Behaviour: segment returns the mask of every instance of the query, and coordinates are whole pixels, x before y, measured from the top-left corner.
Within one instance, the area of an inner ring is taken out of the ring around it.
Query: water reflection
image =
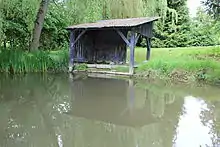
[[[17,76],[11,78],[1,74],[0,79],[0,114],[1,118],[0,125],[0,146],[7,147],[28,147],[32,146],[37,147],[45,146],[50,147],[110,147],[114,146],[121,147],[169,147],[173,146],[177,147],[188,146],[186,147],[205,146],[219,146],[219,128],[220,104],[217,99],[211,100],[187,96],[189,92],[183,88],[175,89],[164,86],[159,87],[156,85],[148,83],[143,86],[138,86],[139,82],[128,80],[111,79],[101,78],[83,78],[70,80],[67,75],[28,75],[23,77]],[[214,90],[209,88],[210,96],[213,96]],[[191,95],[198,95],[197,90],[193,90]],[[204,93],[204,88],[200,90]]]
[[[203,124],[202,116],[203,117],[204,117],[202,113],[203,111],[207,111],[210,112],[210,110],[204,100],[194,98],[194,97],[189,96],[184,98],[183,110],[183,114],[180,116],[178,126],[176,132],[177,133],[176,138],[175,145],[179,147],[192,146],[212,146],[212,139],[217,136],[215,136],[214,132],[212,132],[213,126],[213,120],[210,119],[206,124]]]

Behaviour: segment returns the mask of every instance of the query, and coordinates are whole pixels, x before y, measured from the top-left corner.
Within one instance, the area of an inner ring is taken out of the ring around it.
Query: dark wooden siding
[[[150,38],[154,37],[153,36],[153,22],[149,22],[151,23],[148,23],[141,25],[137,27],[135,28],[137,29],[135,29],[137,33],[139,33],[144,36]]]
[[[127,49],[126,44],[117,33],[115,30],[90,30],[92,31],[87,31],[79,40],[75,45],[75,52],[74,56],[75,62],[79,62],[98,63],[107,63],[111,62],[120,63],[125,63],[126,59],[126,51]],[[127,31],[126,30],[122,30],[122,32],[126,35],[127,35]],[[77,33],[76,31],[76,35],[80,34],[79,30]]]

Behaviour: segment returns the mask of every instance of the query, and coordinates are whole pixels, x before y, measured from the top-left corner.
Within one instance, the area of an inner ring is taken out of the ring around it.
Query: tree
[[[23,49],[27,49],[29,45],[30,38],[33,27],[34,17],[36,16],[37,10],[37,5],[39,5],[39,4],[38,0],[13,0],[7,1],[5,0],[1,2],[0,7],[0,12],[1,16],[0,18],[2,26],[0,29],[1,34],[0,35],[2,39],[0,39],[0,45],[2,45],[2,40],[5,44],[9,44],[9,47],[12,48],[19,47]]]
[[[205,6],[208,13],[216,19],[220,19],[220,0],[204,0],[203,3]]]
[[[193,19],[192,19],[190,27],[191,31],[190,32],[190,43],[188,43],[192,46],[208,46],[217,45],[218,43],[218,33],[216,33],[215,22],[215,20],[209,15],[205,12],[204,8],[200,7],[199,7],[197,11],[196,17]]]
[[[32,41],[30,47],[31,50],[34,51],[32,50],[37,50],[39,46],[39,42],[41,33],[43,26],[44,21],[48,7],[49,3],[50,0],[41,0],[40,6],[37,14],[34,28],[32,37]]]
[[[29,49],[33,51],[39,49],[40,46],[42,50],[43,49],[56,49],[68,44],[68,33],[64,28],[70,25],[81,23],[89,22],[93,22],[99,20],[105,19],[120,18],[137,17],[148,16],[161,16],[163,21],[167,16],[166,13],[169,13],[171,17],[176,15],[171,15],[170,11],[175,12],[175,10],[168,7],[167,0],[52,0],[54,1],[46,0],[0,0],[0,47],[5,43],[12,49],[19,48],[25,50]]]
[[[0,46],[3,39],[3,31],[2,33],[3,27],[3,17],[2,8],[3,10],[2,5],[2,0],[0,0]]]
[[[153,39],[152,43],[153,47],[183,47],[188,45],[189,39],[189,35],[188,35],[190,30],[189,23],[190,18],[189,17],[189,13],[186,2],[188,1],[186,0],[168,0],[167,2],[167,6],[169,9],[170,10],[166,13],[166,17],[164,18],[164,22],[159,24],[155,27],[155,36]],[[177,17],[175,17],[175,14],[177,14]]]

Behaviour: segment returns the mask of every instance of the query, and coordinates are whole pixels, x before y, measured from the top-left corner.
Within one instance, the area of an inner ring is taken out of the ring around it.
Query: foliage
[[[67,67],[68,59],[68,51],[64,50],[57,52],[39,51],[28,53],[30,52],[25,52],[21,50],[0,50],[0,72],[20,73],[31,72],[53,72],[66,71]]]
[[[155,35],[152,41],[152,46],[157,48],[164,47],[179,47],[188,46],[190,28],[189,21],[190,23],[189,13],[186,4],[186,0],[180,0],[176,1],[168,0],[166,5],[168,8],[164,14],[162,15],[166,15],[166,17],[162,17],[162,21],[158,21],[155,26],[154,29],[154,33]],[[138,44],[140,46],[146,46],[146,40],[142,38],[140,38]]]
[[[196,18],[192,19],[189,18],[188,9],[186,5],[186,0],[107,0],[66,0],[62,1],[58,0],[53,0],[50,4],[46,17],[40,40],[40,50],[55,50],[61,48],[68,48],[69,35],[65,28],[70,25],[80,23],[89,22],[93,22],[98,20],[116,18],[121,18],[145,16],[159,16],[162,18],[156,24],[154,29],[155,35],[152,41],[153,47],[172,47],[195,46],[207,46],[219,44],[220,34],[215,32],[220,31],[220,23],[215,21],[200,8]],[[40,2],[37,0],[14,0],[6,1],[0,0],[1,4],[0,19],[0,46],[4,46],[7,49],[11,49],[13,51],[18,48],[28,52],[35,19]],[[146,46],[145,40],[140,38],[139,43],[140,46]]]
[[[77,70],[82,71],[86,71],[88,67],[87,68],[87,64],[78,64],[80,65],[76,65],[75,68]]]
[[[157,48],[166,47],[176,47],[197,46],[209,46],[216,45],[220,44],[220,34],[215,32],[220,31],[220,22],[214,20],[211,16],[207,14],[203,8],[201,6],[198,10],[197,15],[195,18],[190,18],[189,15],[188,9],[186,4],[186,0],[180,0],[176,1],[168,0],[168,7],[176,11],[178,15],[176,23],[172,13],[167,13],[167,17],[165,19],[163,24],[160,20],[158,23],[156,23],[154,31],[155,36],[152,40],[152,46]],[[146,40],[141,38],[140,40],[139,38],[138,46],[146,47]]]
[[[8,43],[10,43],[11,47],[19,46],[20,47],[25,49],[28,48],[28,44],[30,40],[31,34],[33,27],[34,17],[36,13],[38,2],[37,0],[12,0],[8,1],[3,1],[1,2],[2,10],[3,25],[1,30],[4,34],[0,36],[4,36],[4,41]]]
[[[209,14],[214,18],[216,19],[220,19],[220,1],[218,0],[204,0],[203,2],[204,6],[205,4],[206,10],[208,13]]]
[[[190,40],[189,44],[192,46],[210,46],[220,44],[220,40],[219,40],[220,35],[219,33],[215,33],[219,31],[218,28],[219,22],[214,22],[216,21],[212,19],[211,16],[207,15],[202,8],[199,8],[197,13],[197,17],[192,20],[190,26],[192,31],[190,31]]]
[[[122,18],[158,15],[165,19],[167,11],[175,13],[173,10],[167,7],[167,0],[101,0],[66,0],[62,1],[58,0],[54,0],[50,2],[49,9],[47,13],[42,32],[40,40],[40,49],[53,49],[65,46],[68,42],[68,32],[64,29],[68,26],[78,23],[91,22],[104,19],[118,18]],[[1,36],[0,45],[6,45],[12,48],[18,47],[23,49],[28,50],[30,46],[30,42],[32,39],[32,33],[34,25],[35,18],[40,4],[40,0],[11,0],[9,1],[2,1],[1,4],[2,10],[0,13],[1,17],[0,24],[0,30]]]

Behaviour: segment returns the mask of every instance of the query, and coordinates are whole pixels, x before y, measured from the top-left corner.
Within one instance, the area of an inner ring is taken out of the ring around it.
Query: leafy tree
[[[204,0],[203,3],[205,6],[208,13],[209,14],[215,18],[216,19],[220,19],[220,0]]]
[[[199,25],[200,21],[196,21],[191,22],[192,26],[190,26],[190,19],[188,13],[188,9],[186,5],[186,0],[111,0],[51,0],[53,1],[45,0],[0,0],[0,7],[2,8],[0,12],[0,46],[4,45],[13,48],[21,48],[27,51],[30,47],[33,50],[38,48],[41,49],[57,49],[68,44],[69,37],[68,33],[65,29],[67,26],[79,23],[93,22],[99,20],[105,19],[150,16],[159,16],[162,18],[155,24],[155,32],[156,36],[153,40],[153,47],[172,47],[193,45],[197,45],[194,40],[198,38],[202,41],[201,35],[205,33],[198,30],[196,26],[206,27],[205,26]],[[216,23],[213,28],[218,28],[218,23]],[[211,34],[205,34],[212,38]]]
[[[190,30],[189,23],[190,17],[189,19],[189,14],[188,9],[186,4],[187,0],[175,0],[177,1],[172,0],[168,0],[167,6],[168,6],[170,10],[174,10],[177,14],[177,18],[176,19],[174,13],[167,13],[165,18],[164,23],[160,24],[157,25],[155,29],[155,38],[153,38],[153,47],[180,47],[187,46],[188,44],[189,39],[189,35],[188,35]]]
[[[189,44],[193,46],[208,46],[215,45],[219,44],[219,35],[220,34],[216,33],[217,28],[217,24],[216,24],[214,19],[209,15],[208,15],[202,7],[201,6],[198,10],[196,17],[192,20],[190,27],[191,27],[190,36],[190,42]]]
[[[204,0],[203,2],[204,6],[205,4],[206,12],[208,12],[208,14],[216,20],[213,27],[215,28],[217,32],[220,32],[220,21],[219,23],[220,17],[220,0]]]
[[[36,0],[12,0],[8,1],[4,0],[1,2],[2,12],[1,10],[2,20],[2,27],[0,27],[0,32],[4,33],[1,35],[5,43],[10,43],[10,47],[14,47],[18,46],[25,49],[28,48],[29,42],[29,38],[30,38],[33,27],[34,16],[36,13],[36,6],[38,5],[38,1]]]

